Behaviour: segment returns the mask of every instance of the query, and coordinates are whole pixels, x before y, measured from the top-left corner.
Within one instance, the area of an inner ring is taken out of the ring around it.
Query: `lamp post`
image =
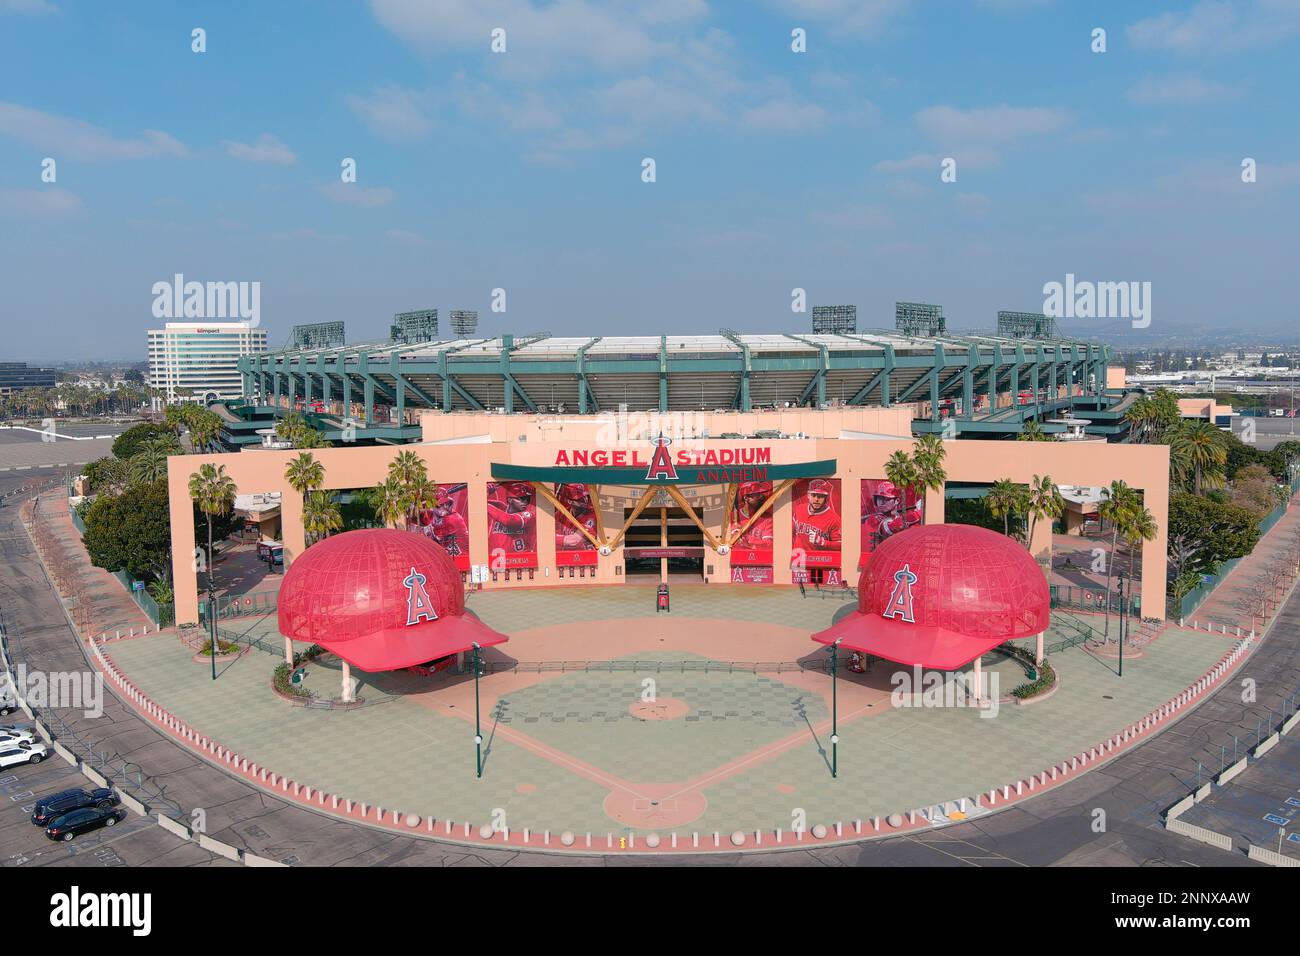
[[[832,754],[832,777],[837,778],[837,752],[838,742],[837,719],[837,653],[838,645],[843,638],[838,638],[830,646],[831,660],[832,686],[832,732],[831,736]]]
[[[1120,571],[1118,577],[1118,587],[1120,603],[1119,614],[1119,649],[1118,676],[1122,678],[1123,672],[1125,633],[1125,593],[1124,589],[1125,577],[1125,571]]]
[[[476,641],[473,645],[473,658],[475,693],[475,710],[476,730],[475,734],[476,760],[476,778],[482,778],[482,762],[481,757],[482,739],[480,717],[480,697],[479,684],[480,662],[480,646]]]

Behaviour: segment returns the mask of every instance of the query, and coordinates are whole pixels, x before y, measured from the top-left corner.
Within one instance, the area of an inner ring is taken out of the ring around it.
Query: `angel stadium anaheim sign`
[[[719,484],[829,476],[836,472],[835,459],[789,464],[772,464],[772,447],[693,447],[670,450],[671,440],[661,436],[653,440],[651,449],[561,449],[556,452],[555,463],[552,467],[493,463],[491,470],[493,479],[548,482],[634,485],[647,484]]]

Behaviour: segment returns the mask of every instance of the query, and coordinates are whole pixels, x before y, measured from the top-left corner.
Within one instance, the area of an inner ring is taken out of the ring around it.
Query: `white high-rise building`
[[[186,398],[177,394],[177,389],[188,389],[188,398],[201,402],[244,397],[243,380],[238,367],[239,357],[267,352],[267,330],[242,322],[168,322],[164,329],[148,330],[149,384],[163,391],[168,403]]]

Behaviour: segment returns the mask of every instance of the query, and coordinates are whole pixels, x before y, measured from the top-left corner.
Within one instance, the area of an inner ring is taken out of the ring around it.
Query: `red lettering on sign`
[[[760,448],[755,450],[756,455],[755,460],[756,463],[771,463],[771,448]]]
[[[575,466],[586,466],[589,464],[587,451],[581,451],[575,450],[573,453],[573,460],[572,464]]]
[[[556,463],[555,461],[556,466],[564,465],[565,466],[569,466],[569,459],[568,452],[564,450],[560,450],[557,454]]]

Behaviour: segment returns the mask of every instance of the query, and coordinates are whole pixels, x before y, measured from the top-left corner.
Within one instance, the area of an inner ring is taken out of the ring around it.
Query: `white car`
[[[30,744],[35,742],[36,736],[33,729],[21,727],[16,725],[0,725],[0,750],[6,749],[24,744]]]
[[[7,746],[0,750],[0,769],[23,764],[37,764],[43,760],[48,753],[48,749],[44,743],[37,742],[29,745],[15,746]]]

